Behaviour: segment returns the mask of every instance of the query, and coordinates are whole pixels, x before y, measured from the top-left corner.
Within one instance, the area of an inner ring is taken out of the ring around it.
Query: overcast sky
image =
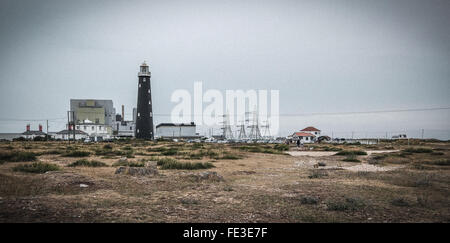
[[[176,104],[170,102],[171,93],[177,89],[193,90],[194,81],[203,81],[203,89],[273,89],[280,90],[280,114],[294,114],[450,107],[450,0],[388,0],[366,1],[361,0],[299,1],[132,1],[62,1],[0,0],[0,132],[23,132],[27,121],[12,121],[7,119],[32,119],[65,118],[70,98],[112,99],[118,113],[123,103],[129,120],[137,101],[137,74],[140,63],[146,59],[152,73],[153,108],[155,113],[168,114]],[[311,125],[338,136],[355,132],[361,137],[406,131],[412,136],[419,136],[421,129],[425,129],[425,137],[450,138],[450,110],[416,112],[286,117],[281,118],[280,136]],[[64,119],[50,121],[51,131],[64,128]],[[168,117],[156,117],[155,123],[167,121]],[[31,122],[33,129],[37,128],[38,121]]]

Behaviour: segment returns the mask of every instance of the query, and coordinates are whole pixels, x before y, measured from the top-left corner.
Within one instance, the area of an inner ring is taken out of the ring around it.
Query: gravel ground
[[[361,164],[357,165],[348,167],[343,167],[344,169],[357,172],[359,171],[372,172],[376,172],[389,171],[401,168],[403,166],[391,166],[381,167],[373,165],[367,164]]]

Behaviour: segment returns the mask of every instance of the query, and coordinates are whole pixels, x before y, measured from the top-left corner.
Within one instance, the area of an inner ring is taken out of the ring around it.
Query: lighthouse
[[[149,70],[149,67],[144,60],[144,62],[140,67],[140,71],[138,74],[138,93],[137,108],[136,123],[135,136],[137,139],[154,140],[153,121],[152,103],[151,96],[151,87],[150,82],[151,74]]]

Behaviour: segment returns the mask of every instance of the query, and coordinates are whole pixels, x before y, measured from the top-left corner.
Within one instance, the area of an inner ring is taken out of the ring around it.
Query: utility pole
[[[46,120],[46,125],[47,129],[45,130],[47,130],[46,141],[48,141],[49,135],[49,131],[48,120]]]
[[[70,137],[69,133],[70,129],[70,115],[68,110],[67,115],[68,122],[67,125],[67,132],[68,142],[70,145]]]
[[[424,129],[422,129],[422,135],[421,136],[423,140],[424,138]]]
[[[72,117],[73,131],[73,139],[75,144],[76,138],[76,134],[75,129],[76,131],[75,122],[74,111],[72,111]]]
[[[73,130],[73,139],[75,144],[75,124],[74,111],[69,111],[67,112],[68,116],[68,127],[67,132],[68,130],[67,134],[69,143],[70,145],[70,130],[72,126]]]

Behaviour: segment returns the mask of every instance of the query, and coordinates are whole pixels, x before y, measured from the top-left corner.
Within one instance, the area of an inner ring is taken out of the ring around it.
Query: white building
[[[304,143],[314,143],[316,136],[314,134],[305,132],[295,132],[291,137],[292,141],[296,141],[299,140]]]
[[[37,131],[32,131],[30,130],[30,126],[29,123],[26,127],[26,131],[21,134],[21,138],[22,137],[26,139],[30,139],[33,140],[34,138],[39,137],[45,138],[47,134],[42,131],[42,125],[39,125],[39,130]]]
[[[112,127],[108,125],[102,124],[97,124],[89,120],[84,120],[83,123],[77,124],[76,126],[76,130],[78,130],[88,134],[88,137],[93,141],[99,141],[108,140],[112,138]]]
[[[117,135],[117,137],[134,137],[135,133],[134,135],[135,127],[136,125],[134,121],[116,121],[116,125],[115,125],[114,129]]]
[[[314,127],[310,126],[308,127],[307,127],[301,130],[300,132],[309,133],[315,135],[315,137],[319,137],[321,133],[321,130],[318,129]]]
[[[72,130],[67,130],[67,129],[56,133],[54,137],[55,139],[62,140],[69,140],[69,137],[72,141],[74,131]],[[89,137],[88,134],[79,130],[75,130],[75,140],[83,140]]]
[[[27,131],[23,133],[22,133],[21,137],[26,138],[24,139],[29,139],[33,140],[34,138],[39,137],[45,138],[46,137],[46,133],[45,133],[41,131]]]
[[[122,114],[117,114],[116,117],[113,127],[112,126],[113,131],[113,135],[117,138],[130,138],[135,137],[136,121],[136,108],[133,109],[133,119],[134,120],[130,121],[125,120],[125,107],[126,106],[122,105]]]
[[[170,123],[162,123],[157,125],[156,128],[156,137],[163,138],[196,138],[200,136],[196,133],[196,125],[192,122],[193,123],[188,123],[186,124],[182,123],[178,124]]]

